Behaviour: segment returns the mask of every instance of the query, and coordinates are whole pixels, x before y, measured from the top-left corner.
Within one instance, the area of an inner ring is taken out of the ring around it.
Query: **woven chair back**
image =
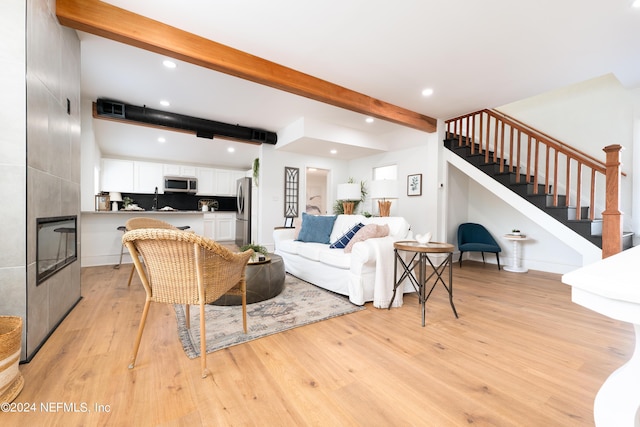
[[[132,230],[144,228],[169,229],[178,229],[174,226],[164,221],[152,218],[140,217],[136,217],[128,220],[125,225],[126,230]]]
[[[173,229],[142,228],[126,232],[123,237],[123,241],[131,251],[137,251],[144,258],[146,278],[141,277],[151,301],[175,304],[200,304],[198,281],[199,273],[204,288],[204,303],[213,302],[233,288],[241,286],[245,280],[245,267],[253,252],[249,250],[241,253],[235,253],[214,241],[190,232]]]

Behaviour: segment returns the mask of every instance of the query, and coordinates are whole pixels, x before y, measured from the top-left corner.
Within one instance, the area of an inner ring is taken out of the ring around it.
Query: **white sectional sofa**
[[[412,239],[412,232],[406,220],[401,217],[373,217],[369,218],[359,215],[338,215],[334,221],[329,240],[331,244],[358,223],[366,224],[389,225],[389,234],[385,237],[370,238],[353,244],[351,253],[347,253],[344,249],[332,249],[329,244],[296,240],[296,233],[300,230],[290,228],[274,230],[275,253],[282,257],[287,272],[315,285],[343,295],[347,295],[352,303],[359,305],[372,301],[374,306],[380,308],[388,308],[393,292],[393,272],[394,262],[393,241]],[[396,295],[392,306],[397,307],[402,306],[402,293],[415,292],[408,280],[402,286],[403,292]]]

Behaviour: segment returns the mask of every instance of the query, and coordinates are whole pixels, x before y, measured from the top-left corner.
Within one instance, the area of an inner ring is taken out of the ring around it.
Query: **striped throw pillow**
[[[343,235],[330,245],[330,248],[345,248],[349,242],[362,227],[364,227],[364,224],[358,223]]]

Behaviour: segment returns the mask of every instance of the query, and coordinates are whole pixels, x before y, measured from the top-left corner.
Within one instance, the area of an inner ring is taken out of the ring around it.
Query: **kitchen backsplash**
[[[198,201],[202,199],[212,200],[217,200],[219,205],[217,211],[231,211],[235,212],[237,210],[236,203],[236,198],[232,196],[202,196],[180,193],[171,193],[169,194],[158,194],[158,201],[157,208],[161,209],[166,206],[179,210],[185,210],[194,211],[199,210],[199,205]],[[153,206],[154,194],[128,193],[122,193],[122,197],[128,197],[133,199],[133,203],[146,210],[151,210]],[[120,202],[120,209],[122,209],[122,202]]]

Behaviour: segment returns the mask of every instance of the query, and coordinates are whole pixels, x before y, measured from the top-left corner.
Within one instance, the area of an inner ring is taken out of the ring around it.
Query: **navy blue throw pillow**
[[[330,245],[330,248],[345,248],[348,243],[361,228],[364,227],[364,224],[358,223],[343,235]]]

